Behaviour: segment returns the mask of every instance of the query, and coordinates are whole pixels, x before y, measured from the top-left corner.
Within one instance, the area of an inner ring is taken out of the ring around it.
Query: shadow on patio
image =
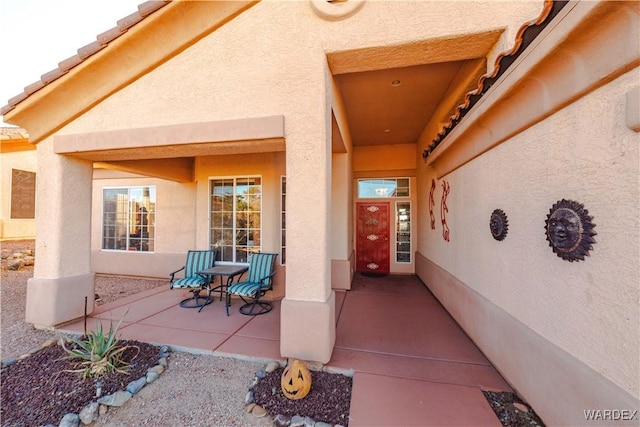
[[[327,365],[336,368],[354,370],[350,426],[390,426],[465,425],[502,426],[483,394],[482,390],[512,391],[507,383],[416,276],[391,276],[372,278],[356,275],[350,292],[336,292],[336,342],[332,357]],[[217,300],[200,311],[181,308],[177,304],[187,294],[181,290],[170,290],[168,286],[140,293],[99,307],[87,321],[87,328],[92,329],[99,320],[107,329],[111,320],[115,323],[124,317],[120,330],[122,338],[167,345],[194,353],[207,353],[256,360],[285,360],[280,354],[279,338],[280,328],[280,302],[276,301],[270,313],[255,317],[244,316],[238,312],[239,302],[234,300],[227,318],[223,302]],[[67,331],[83,332],[85,322],[79,321],[60,328]]]

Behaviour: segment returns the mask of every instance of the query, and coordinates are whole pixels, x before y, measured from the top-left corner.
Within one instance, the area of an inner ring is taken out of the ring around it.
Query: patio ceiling
[[[487,72],[486,58],[501,36],[502,31],[495,30],[461,37],[427,40],[399,46],[375,47],[327,54],[329,65],[341,94],[351,139],[354,146],[361,146],[415,143],[427,127],[439,130],[447,123],[457,107],[463,103],[466,94],[475,89],[481,76]]]

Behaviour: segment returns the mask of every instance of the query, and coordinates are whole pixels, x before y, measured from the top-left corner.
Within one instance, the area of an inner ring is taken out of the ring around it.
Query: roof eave
[[[134,20],[132,15],[118,22],[119,26],[98,36],[98,41],[78,50],[79,61],[70,58],[60,63],[60,67],[44,75],[42,80],[33,84],[22,94],[11,99],[9,105],[3,108],[4,121],[28,129],[32,143],[37,143],[49,136],[102,101],[170,59],[254,5],[258,1],[205,2],[171,1],[153,10],[144,19]],[[179,31],[166,31],[177,23],[189,22]],[[116,31],[120,27],[128,24],[127,31]],[[163,43],[156,43],[160,38]],[[146,53],[141,57],[140,52]]]

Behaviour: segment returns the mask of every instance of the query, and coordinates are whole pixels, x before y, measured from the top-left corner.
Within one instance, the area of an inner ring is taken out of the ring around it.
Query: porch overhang
[[[426,135],[421,136],[421,144],[428,146],[423,155],[426,165],[434,167],[437,177],[441,178],[477,157],[536,124],[582,96],[640,65],[637,37],[640,24],[640,13],[633,3],[617,2],[579,2],[568,3],[538,35],[500,78],[496,81],[440,143],[433,147],[424,140]]]
[[[97,166],[107,169],[118,170],[182,182],[189,182],[193,180],[196,157],[285,151],[284,126],[284,116],[279,115],[265,117],[182,124],[54,136],[54,153],[95,162]]]

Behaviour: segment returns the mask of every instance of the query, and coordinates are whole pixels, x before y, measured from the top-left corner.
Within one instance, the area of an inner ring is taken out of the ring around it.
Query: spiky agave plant
[[[67,337],[67,339],[72,345],[71,349],[66,347],[63,340],[62,346],[67,353],[66,359],[81,359],[75,366],[79,369],[72,369],[71,372],[83,372],[83,378],[98,378],[108,373],[113,372],[128,374],[127,370],[130,368],[130,364],[123,360],[122,356],[125,351],[130,348],[140,349],[135,346],[127,345],[121,345],[118,340],[117,333],[122,322],[121,318],[114,330],[112,320],[110,323],[109,330],[105,333],[100,322],[96,322],[96,329],[85,336],[77,337]]]

